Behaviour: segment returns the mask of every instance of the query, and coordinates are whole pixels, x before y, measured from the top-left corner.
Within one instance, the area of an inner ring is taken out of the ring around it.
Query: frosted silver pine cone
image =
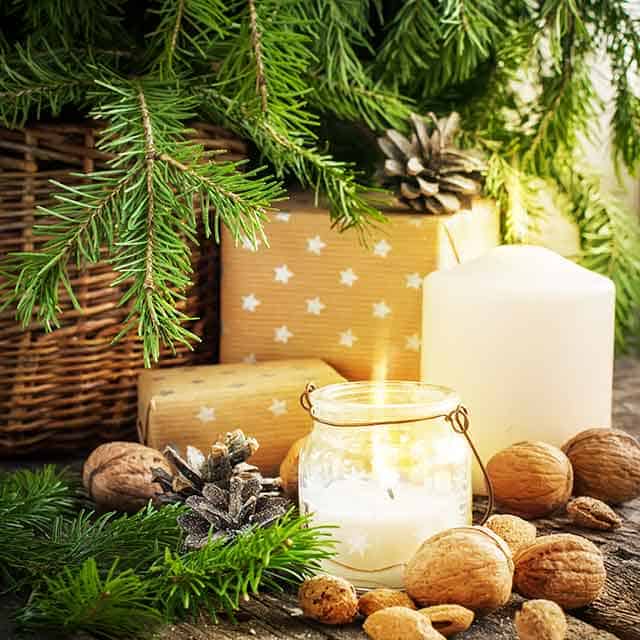
[[[437,119],[433,113],[429,113],[428,120],[415,114],[411,115],[412,133],[410,139],[390,128],[378,142],[386,157],[384,165],[384,183],[394,189],[399,200],[417,211],[438,214],[453,213],[469,205],[472,197],[480,193],[482,186],[482,174],[486,168],[484,160],[473,152],[460,149],[454,146],[454,139],[459,129],[459,116],[455,111],[445,118]]]

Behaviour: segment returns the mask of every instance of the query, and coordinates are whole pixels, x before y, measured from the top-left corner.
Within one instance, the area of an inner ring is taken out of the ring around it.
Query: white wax
[[[424,540],[436,533],[447,528],[469,524],[470,518],[468,496],[463,492],[442,492],[436,495],[429,494],[423,486],[400,482],[390,491],[373,482],[346,478],[331,483],[328,487],[306,487],[304,493],[304,510],[313,513],[313,525],[339,525],[332,533],[337,543],[335,559],[324,563],[323,568],[327,573],[344,577],[360,588],[380,587],[401,588],[405,565]]]
[[[518,441],[541,440],[559,446],[584,428],[610,426],[611,412],[614,336],[614,286],[611,280],[581,267],[544,248],[528,246],[501,246],[472,261],[430,274],[424,281],[422,381],[445,385],[456,390],[471,413],[471,435],[485,461],[498,451]],[[476,468],[473,489],[480,490],[483,486]]]

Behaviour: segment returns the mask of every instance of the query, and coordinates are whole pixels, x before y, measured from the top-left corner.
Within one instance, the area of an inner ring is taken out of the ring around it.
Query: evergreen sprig
[[[22,592],[29,599],[16,618],[26,628],[64,634],[85,631],[104,638],[131,638],[148,632],[162,621],[173,622],[206,610],[214,617],[223,610],[232,616],[244,600],[260,590],[280,590],[288,584],[296,584],[318,569],[320,561],[332,555],[332,542],[328,531],[310,526],[309,519],[290,512],[271,526],[249,530],[231,543],[212,541],[201,550],[186,552],[182,550],[182,533],[176,518],[187,509],[182,505],[166,506],[159,510],[150,505],[134,515],[108,513],[98,516],[92,512],[76,511],[76,486],[49,466],[41,471],[24,471],[0,476],[0,561],[2,586]]]

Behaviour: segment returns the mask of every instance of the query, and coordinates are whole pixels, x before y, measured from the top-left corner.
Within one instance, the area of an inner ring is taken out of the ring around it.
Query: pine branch
[[[227,3],[223,0],[155,0],[160,6],[150,11],[157,16],[158,25],[149,35],[148,58],[150,66],[157,70],[161,78],[172,78],[197,61],[206,62],[212,42],[227,35],[231,26],[227,9]]]
[[[268,112],[268,92],[267,81],[265,75],[265,67],[262,52],[262,35],[259,28],[255,2],[254,0],[248,0],[251,40],[251,44],[256,67],[256,91],[260,96],[262,113]]]
[[[46,589],[29,603],[19,614],[18,621],[23,627],[34,630],[45,629],[47,633],[58,632],[69,634],[85,631],[103,638],[114,639],[138,637],[147,633],[162,622],[161,614],[152,606],[153,594],[142,578],[130,570],[118,571],[118,560],[114,561],[105,577],[93,557],[84,562],[78,572],[64,566],[59,575],[46,578]]]
[[[283,584],[298,584],[306,577],[319,570],[321,560],[332,556],[332,544],[328,530],[311,527],[309,519],[289,513],[279,521],[268,528],[255,528],[243,534],[231,544],[214,540],[201,550],[181,555],[167,550],[149,572],[155,578],[153,584],[157,604],[169,619],[182,618],[205,610],[215,619],[222,610],[231,616],[239,609],[241,602],[262,589],[281,591]]]
[[[334,160],[330,155],[320,152],[315,146],[307,146],[306,140],[287,135],[262,118],[235,108],[233,101],[213,89],[201,86],[195,93],[202,101],[202,108],[219,118],[224,118],[226,126],[240,134],[251,138],[264,156],[272,162],[278,175],[282,175],[286,172],[294,175],[302,185],[314,188],[317,194],[324,194],[328,198],[330,215],[334,226],[343,231],[355,227],[362,233],[366,233],[366,227],[372,223],[384,221],[384,216],[363,197],[373,189],[359,183],[350,166],[346,163]]]
[[[625,351],[632,347],[637,348],[640,334],[640,224],[635,214],[625,209],[612,194],[602,195],[598,179],[576,171],[568,165],[558,167],[557,179],[573,202],[573,215],[581,228],[583,256],[581,261],[583,265],[612,279],[616,287],[616,343],[619,351]]]
[[[55,116],[59,114],[63,106],[70,104],[83,104],[88,88],[93,84],[97,69],[95,60],[90,52],[86,52],[83,60],[75,51],[54,49],[45,41],[39,44],[44,48],[44,54],[34,48],[32,43],[14,45],[13,51],[0,51],[0,124],[12,128],[23,126],[29,117],[40,118],[46,111]]]

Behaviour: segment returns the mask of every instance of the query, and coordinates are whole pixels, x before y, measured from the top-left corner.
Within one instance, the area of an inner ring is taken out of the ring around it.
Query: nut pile
[[[351,623],[359,616],[366,618],[362,627],[371,640],[439,640],[464,631],[472,625],[475,614],[490,611],[506,604],[514,591],[528,599],[516,614],[514,622],[520,640],[562,640],[566,636],[567,622],[563,611],[588,605],[601,595],[606,579],[604,558],[599,548],[585,537],[568,533],[537,536],[536,526],[525,518],[540,518],[565,508],[569,522],[581,528],[611,531],[623,525],[619,516],[609,505],[640,497],[640,443],[628,434],[611,429],[588,429],[570,440],[560,449],[542,442],[520,442],[496,454],[486,465],[495,489],[496,504],[507,513],[493,515],[484,526],[457,527],[440,532],[425,541],[406,565],[404,590],[376,589],[356,598],[355,591],[348,582],[329,576],[321,576],[307,580],[300,591],[300,604],[306,615],[330,624]],[[322,598],[338,598],[329,607]]]

